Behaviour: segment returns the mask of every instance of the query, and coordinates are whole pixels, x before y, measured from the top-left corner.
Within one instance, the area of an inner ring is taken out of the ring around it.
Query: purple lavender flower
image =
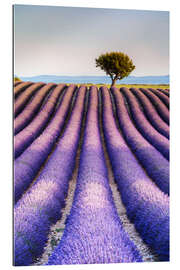
[[[157,89],[149,88],[147,89],[149,90],[153,93],[159,97],[159,98],[167,107],[169,110],[169,97],[167,96],[162,92]]]
[[[55,109],[55,106],[58,100],[58,97],[61,93],[64,88],[64,85],[58,85],[55,89],[52,94],[43,107],[40,112],[36,116],[31,123],[15,136],[14,143],[14,154],[15,158],[16,158],[21,155],[24,150],[37,138],[45,127]]]
[[[42,254],[51,225],[61,217],[61,209],[64,205],[64,201],[67,194],[68,187],[75,163],[75,158],[79,141],[81,125],[84,107],[84,103],[86,91],[86,87],[82,86],[78,92],[78,96],[69,121],[64,133],[57,146],[41,173],[32,186],[22,197],[15,206],[14,213],[14,220],[15,228],[14,226],[15,260],[15,265],[29,265],[33,263],[34,259]],[[72,88],[70,88],[68,92],[72,92]]]
[[[25,108],[14,120],[14,133],[15,135],[19,132],[32,121],[33,117],[35,116],[44,100],[47,95],[52,88],[52,87],[56,85],[52,83],[48,83],[48,84],[41,88],[31,101]]]
[[[122,224],[118,216],[113,200],[111,190],[109,184],[100,135],[98,120],[98,95],[97,88],[94,86],[90,88],[90,94],[88,111],[80,161],[76,188],[73,203],[70,214],[68,217],[64,233],[59,244],[50,257],[47,265],[62,264],[113,263],[126,262],[140,262],[142,259],[134,243],[130,240],[128,235],[123,229]]]
[[[140,89],[150,100],[159,114],[162,119],[169,125],[169,112],[167,108],[156,95],[149,90],[148,89],[140,88]]]
[[[169,261],[169,199],[168,195],[163,193],[152,181],[145,172],[126,143],[122,135],[119,131],[114,120],[111,101],[108,89],[105,87],[101,88],[103,107],[103,126],[106,144],[115,178],[120,192],[122,200],[126,208],[128,216],[135,226],[144,241],[159,255],[159,259],[163,261]],[[148,162],[151,163],[153,156],[149,156]],[[137,136],[132,129],[133,137]]]
[[[19,81],[17,81],[16,83],[15,81],[14,88],[15,86],[14,91],[14,95],[15,99],[24,91],[25,91],[27,87],[28,87],[35,83],[33,83],[30,81],[25,82]]]
[[[14,105],[14,117],[18,117],[16,116],[22,111],[29,100],[33,95],[36,91],[38,91],[41,87],[45,85],[45,83],[39,82],[40,83],[35,83],[25,89],[25,90],[17,99]]]
[[[150,123],[144,115],[143,111],[141,109],[140,105],[135,97],[131,92],[131,91],[124,87],[120,89],[123,94],[126,98],[128,103],[128,108],[130,109],[131,115],[132,118],[135,123],[135,127],[139,130],[142,135],[146,139],[159,151],[163,154],[165,158],[169,160],[169,140],[157,131]]]
[[[68,112],[69,105],[73,94],[75,90],[75,86],[71,85],[67,90],[66,93],[63,97],[63,99],[55,115],[49,124],[43,132],[15,161],[14,165],[15,169],[14,176],[14,183],[15,203],[20,198],[22,194],[28,187],[33,180],[43,163],[48,156],[61,132],[66,116]],[[53,98],[57,97],[62,90],[64,86],[60,85],[54,90]],[[46,107],[50,104],[49,108],[54,108],[54,102],[52,102],[51,97]],[[49,114],[47,111],[46,118]],[[23,132],[22,130],[17,136]]]
[[[167,138],[169,139],[169,127],[161,118],[150,101],[149,100],[146,95],[144,95],[140,90],[133,88],[129,88],[139,101],[142,106],[144,113],[148,119],[155,128],[159,132]]]

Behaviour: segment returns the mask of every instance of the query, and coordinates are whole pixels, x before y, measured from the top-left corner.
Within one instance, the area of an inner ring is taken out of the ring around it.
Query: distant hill
[[[41,76],[25,77],[21,77],[19,78],[23,81],[29,81],[38,82],[42,81],[46,83],[50,82],[59,83],[84,83],[103,84],[109,84],[111,83],[111,79],[107,76],[66,76],[46,75],[39,75]],[[165,75],[167,76],[141,76],[143,77],[130,76],[121,80],[120,82],[118,79],[117,83],[122,84],[169,84],[169,75]]]

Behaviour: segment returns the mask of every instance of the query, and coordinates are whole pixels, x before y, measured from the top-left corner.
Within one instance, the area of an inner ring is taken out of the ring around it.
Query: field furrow
[[[138,249],[141,255],[144,262],[154,261],[158,261],[158,257],[152,249],[146,245],[137,231],[134,225],[129,219],[127,215],[126,209],[122,201],[121,195],[118,189],[118,186],[115,179],[112,168],[111,163],[106,146],[105,141],[105,139],[103,131],[103,127],[102,120],[103,122],[102,116],[103,118],[102,109],[102,100],[101,91],[99,91],[99,115],[100,131],[101,135],[104,154],[105,158],[106,166],[108,170],[108,174],[109,184],[111,188],[114,202],[117,210],[118,215],[122,223],[124,229],[128,234],[131,240],[134,242]]]
[[[19,199],[22,194],[28,187],[35,177],[43,164],[53,149],[54,145],[57,141],[60,135],[68,113],[69,103],[75,90],[75,86],[70,86],[66,92],[53,119],[51,121],[47,127],[43,132],[24,152],[20,157],[15,160],[14,186],[15,202]],[[57,89],[61,91],[63,86],[62,85]]]
[[[14,87],[14,264],[18,266],[35,265],[111,263],[130,262],[169,261],[169,255],[169,90],[146,88],[141,89],[121,87],[120,89],[113,87],[109,89],[105,86],[100,87],[92,86],[88,89],[86,85],[65,84],[24,82],[15,82]]]
[[[152,103],[162,119],[169,125],[169,112],[167,108],[163,103],[158,96],[157,96],[149,90],[148,89],[140,88],[140,89],[149,99]]]
[[[167,89],[156,89],[159,91],[163,93],[167,96],[169,97],[170,95],[170,91]]]
[[[157,90],[152,88],[148,88],[148,90],[149,90],[160,98],[160,99],[167,107],[169,110],[169,97],[165,95],[161,92]]]
[[[159,132],[167,138],[169,139],[169,127],[161,118],[150,101],[147,96],[142,93],[144,92],[140,92],[142,91],[135,88],[129,88],[139,101],[144,111],[145,116],[146,116],[149,121],[157,130]]]
[[[36,257],[40,255],[43,251],[51,224],[56,222],[61,217],[61,210],[64,205],[64,201],[67,194],[68,187],[71,176],[74,169],[76,153],[78,148],[79,138],[84,107],[84,103],[86,91],[86,87],[81,87],[78,92],[78,96],[67,127],[62,137],[53,153],[39,176],[26,194],[25,193],[15,206],[15,246],[16,258],[15,265],[28,265],[32,263]],[[21,221],[26,226],[21,226]],[[20,215],[22,219],[18,219]]]
[[[16,158],[21,155],[24,150],[37,138],[46,127],[52,118],[54,122],[55,121],[53,117],[54,116],[53,114],[55,111],[58,102],[58,98],[61,94],[64,88],[64,85],[59,85],[53,92],[50,97],[44,105],[40,112],[36,116],[32,122],[27,126],[19,133],[15,136],[14,143],[14,154],[15,158]],[[69,91],[68,96],[68,101],[70,100],[71,96],[69,97],[71,91]],[[65,109],[68,110],[68,107]],[[60,105],[61,107],[61,102]]]
[[[55,88],[55,84],[49,83],[40,89],[39,91],[32,100],[24,109],[14,120],[14,135],[15,135],[19,132],[33,120],[34,116],[38,113],[45,98],[48,94],[54,85]]]
[[[103,126],[106,144],[112,167],[114,174],[114,176],[121,194],[122,200],[126,208],[127,214],[129,218],[134,224],[141,237],[158,255],[160,260],[169,260],[169,197],[158,188],[147,175],[142,168],[133,155],[119,131],[115,123],[112,111],[111,99],[107,87],[101,87],[102,94],[103,112]]]
[[[111,88],[114,98],[117,110],[117,114],[119,122],[120,128],[125,139],[127,143],[139,161],[145,169],[148,174],[162,191],[169,194],[169,164],[167,159],[153,146],[147,141],[135,127],[130,117],[126,108],[122,94],[117,88]]]
[[[64,232],[60,242],[53,252],[48,261],[48,265],[61,264],[75,264],[98,263],[133,262],[142,260],[140,255],[133,242],[129,239],[128,235],[123,229],[122,224],[119,218],[114,204],[111,190],[108,181],[107,169],[106,169],[103,150],[100,135],[98,119],[98,91],[96,87],[90,87],[90,97],[83,143],[76,187],[74,198],[71,210],[67,220]]]
[[[126,88],[121,88],[120,90],[126,98],[130,112],[131,112],[131,118],[134,122],[136,127],[140,132],[142,136],[150,142],[158,151],[162,153],[165,158],[169,160],[169,140],[157,131],[150,123],[144,115],[143,111],[141,109],[140,105],[135,97],[131,92],[131,91]]]
[[[13,87],[15,87],[21,83],[23,82],[21,81],[15,81],[13,85]]]
[[[28,102],[32,97],[34,93],[36,93],[39,89],[45,85],[44,83],[34,83],[34,84],[25,89],[25,91],[19,96],[14,105],[14,116],[17,117],[18,115],[24,108]]]
[[[34,84],[33,82],[20,82],[14,85],[14,94],[15,100],[24,90],[25,92],[26,88]],[[15,101],[16,103],[16,100]]]

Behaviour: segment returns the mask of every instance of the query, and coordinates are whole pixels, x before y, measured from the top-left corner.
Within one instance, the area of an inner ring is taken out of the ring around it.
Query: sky
[[[169,74],[169,12],[165,11],[153,11],[89,8],[83,8],[52,6],[14,5],[14,73],[18,76],[57,75],[62,76],[66,75],[89,76],[95,76],[106,75],[103,71],[95,66],[95,59],[101,54],[113,51],[120,51],[126,53],[132,60],[136,67],[131,76],[156,76]]]

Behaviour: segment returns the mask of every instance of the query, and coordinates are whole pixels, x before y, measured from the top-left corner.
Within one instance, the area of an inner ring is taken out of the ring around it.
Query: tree
[[[118,79],[120,80],[129,75],[135,68],[135,66],[132,61],[129,57],[129,56],[121,52],[112,52],[104,54],[100,55],[96,60],[95,58],[96,63],[96,67],[99,67],[106,72],[106,74],[110,76],[112,81],[111,87],[115,85],[115,84]]]

